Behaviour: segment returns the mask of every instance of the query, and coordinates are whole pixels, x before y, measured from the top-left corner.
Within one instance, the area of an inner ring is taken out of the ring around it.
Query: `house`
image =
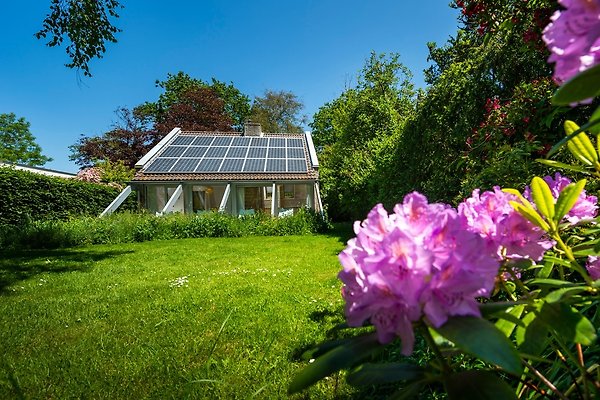
[[[299,134],[263,133],[260,124],[246,123],[243,132],[186,132],[176,127],[153,148],[135,165],[137,172],[130,184],[101,215],[109,214],[114,211],[133,190],[137,191],[139,201],[141,206],[151,212],[159,214],[178,212],[189,214],[216,211],[237,215],[244,215],[263,212],[276,216],[291,214],[304,207],[309,207],[321,213],[322,205],[319,190],[317,157],[310,132]]]

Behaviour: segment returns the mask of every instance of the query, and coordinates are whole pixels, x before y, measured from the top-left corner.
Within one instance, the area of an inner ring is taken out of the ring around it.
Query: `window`
[[[284,184],[283,187],[283,197],[286,199],[294,199],[295,197],[295,185],[289,184]]]

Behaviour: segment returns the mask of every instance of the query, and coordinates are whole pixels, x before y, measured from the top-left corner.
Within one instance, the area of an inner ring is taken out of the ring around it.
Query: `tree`
[[[251,110],[251,120],[261,124],[263,132],[275,132],[298,133],[304,132],[302,126],[306,121],[306,117],[298,115],[304,106],[297,96],[291,92],[265,90],[263,97],[255,97]]]
[[[26,121],[23,117],[17,118],[13,112],[8,114],[0,114],[0,161],[4,162],[25,164],[31,166],[41,166],[53,159],[41,154],[41,147],[35,143],[35,138],[30,131],[30,123]]]
[[[38,39],[50,37],[46,45],[50,47],[59,46],[67,41],[66,52],[71,62],[64,65],[70,68],[82,69],[84,76],[92,77],[88,64],[92,58],[102,58],[106,50],[105,43],[110,42],[116,43],[115,34],[121,31],[112,24],[111,18],[118,18],[117,10],[123,7],[117,0],[51,0],[50,11],[44,20],[40,31],[34,35]]]
[[[414,93],[410,71],[399,62],[399,55],[395,54],[388,55],[371,53],[362,70],[356,87],[347,89],[340,97],[320,108],[310,125],[313,130],[315,144],[320,148],[320,178],[322,186],[322,193],[330,215],[336,219],[356,219],[361,217],[377,202],[392,203],[395,176],[390,176],[390,165],[396,144],[400,139],[404,125],[414,112]]]
[[[118,121],[111,130],[99,136],[88,137],[82,136],[74,145],[70,146],[72,154],[69,158],[82,167],[93,166],[100,162],[107,160],[114,163],[122,161],[128,167],[133,168],[136,162],[152,148],[164,136],[153,129],[149,129],[147,119],[125,108],[121,108],[116,111]]]
[[[200,79],[193,78],[181,71],[176,74],[168,74],[166,80],[162,81],[156,80],[156,86],[165,90],[160,95],[156,102],[147,102],[137,107],[138,113],[146,115],[151,120],[158,124],[162,123],[165,115],[172,106],[189,100],[182,100],[190,90],[207,88],[212,89],[215,94],[222,100],[225,112],[232,121],[231,125],[227,130],[233,129],[241,131],[244,123],[248,118],[250,114],[250,99],[239,91],[232,83],[227,84],[211,77],[211,84]],[[197,121],[199,124],[203,121]]]
[[[225,111],[224,103],[214,90],[208,87],[191,88],[180,95],[177,103],[171,104],[169,108],[162,114],[159,122],[155,124],[156,130],[161,133],[166,134],[173,128],[178,127],[190,131],[231,131],[232,121]]]

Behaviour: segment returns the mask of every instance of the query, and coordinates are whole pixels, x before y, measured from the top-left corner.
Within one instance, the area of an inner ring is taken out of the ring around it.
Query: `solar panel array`
[[[230,173],[307,173],[307,165],[303,140],[298,138],[249,137],[227,136],[195,136],[187,135],[177,137],[145,168],[145,172],[162,173]]]

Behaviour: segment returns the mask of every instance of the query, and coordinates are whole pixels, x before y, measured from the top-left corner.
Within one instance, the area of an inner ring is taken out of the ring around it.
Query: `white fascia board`
[[[135,169],[140,169],[144,167],[146,163],[158,153],[166,144],[170,142],[173,137],[177,134],[181,132],[181,128],[175,128],[168,134],[156,145],[138,161],[135,165]]]
[[[312,138],[311,132],[307,131],[306,130],[305,135],[310,158],[313,168],[318,169],[319,165],[319,164],[316,152]]]

